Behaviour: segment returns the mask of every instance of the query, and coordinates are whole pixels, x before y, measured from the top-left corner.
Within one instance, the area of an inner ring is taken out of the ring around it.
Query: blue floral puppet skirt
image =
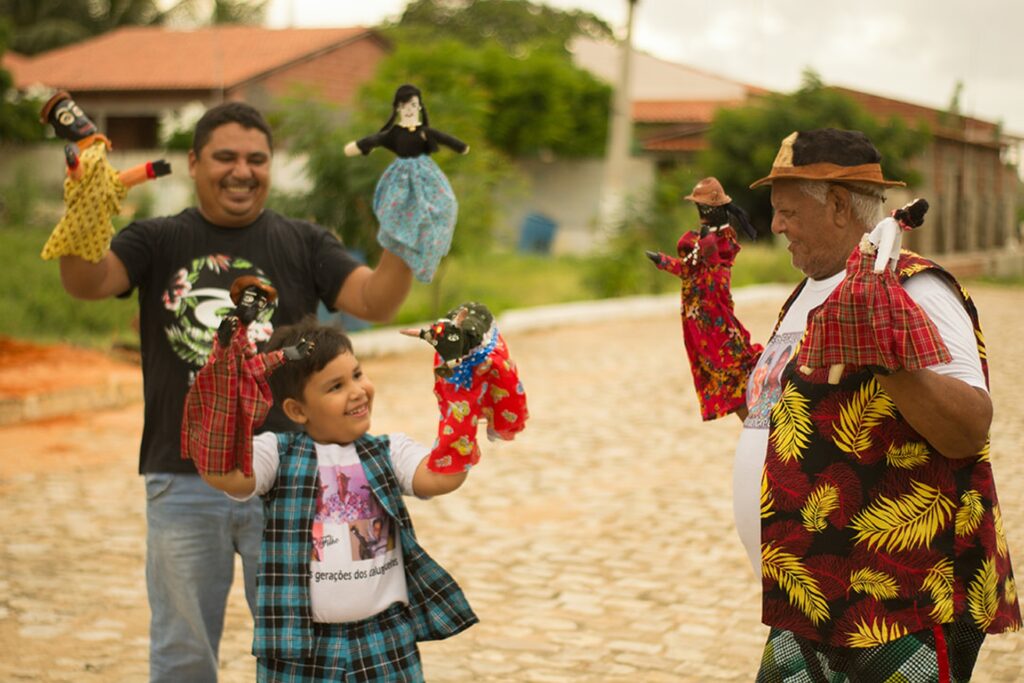
[[[449,251],[457,218],[458,204],[449,181],[440,168],[427,154],[410,158],[397,158],[388,166],[376,186],[373,208],[380,224],[378,240],[382,246],[403,259],[418,280],[430,283],[441,260]]]

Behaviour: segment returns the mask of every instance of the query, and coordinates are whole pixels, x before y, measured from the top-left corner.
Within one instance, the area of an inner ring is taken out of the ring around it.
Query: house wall
[[[352,101],[361,85],[373,77],[380,62],[388,53],[379,41],[368,37],[335,49],[330,50],[230,90],[229,99],[243,99],[258,105],[269,104],[269,98],[287,95],[290,89],[297,84],[312,86],[328,101],[340,104],[346,104]]]
[[[526,182],[525,191],[502,199],[501,224],[497,227],[500,233],[518,236],[528,215],[538,213],[550,218],[556,225],[552,253],[585,253],[600,245],[603,233],[601,226],[602,190],[605,163],[602,159],[547,161],[520,161],[516,164]],[[646,196],[655,181],[656,163],[653,158],[630,157],[626,174],[627,196],[636,197]]]

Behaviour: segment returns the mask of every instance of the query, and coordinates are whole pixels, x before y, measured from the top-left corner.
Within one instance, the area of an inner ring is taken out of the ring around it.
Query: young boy
[[[456,582],[418,545],[402,494],[426,498],[452,492],[464,482],[468,472],[441,475],[427,468],[428,449],[400,433],[378,437],[369,434],[375,388],[362,369],[344,332],[308,321],[278,329],[268,344],[268,351],[300,345],[310,349],[306,357],[282,364],[269,379],[274,398],[289,418],[305,428],[303,432],[263,433],[253,439],[252,478],[236,469],[225,474],[202,474],[206,482],[240,501],[259,494],[264,500],[265,523],[259,567],[253,651],[257,658],[257,681],[423,681],[417,641],[448,638],[478,621]],[[383,552],[366,553],[365,539],[373,535]]]

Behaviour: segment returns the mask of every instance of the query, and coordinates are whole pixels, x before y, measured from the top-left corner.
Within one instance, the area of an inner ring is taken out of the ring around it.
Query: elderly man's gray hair
[[[879,187],[866,183],[847,182],[841,184],[850,190],[851,203],[855,217],[870,231],[884,216],[883,207],[885,196]],[[828,187],[831,183],[825,181],[799,180],[798,187],[801,192],[814,198],[821,204],[825,204]]]

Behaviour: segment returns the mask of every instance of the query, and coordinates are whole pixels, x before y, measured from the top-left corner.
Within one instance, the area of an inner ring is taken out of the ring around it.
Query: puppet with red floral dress
[[[696,204],[701,222],[701,230],[684,233],[677,243],[678,258],[659,252],[644,252],[657,268],[681,279],[681,315],[683,336],[703,420],[716,419],[744,407],[747,378],[763,349],[760,345],[751,343],[749,332],[735,316],[731,288],[731,269],[740,250],[736,228],[752,239],[757,235],[745,211],[731,200],[717,179],[711,177],[701,180],[686,198]]]
[[[845,278],[813,315],[797,358],[797,366],[803,374],[810,376],[818,369],[828,367],[827,382],[837,384],[847,364],[871,368],[875,373],[888,374],[901,369],[915,370],[952,361],[952,357],[934,323],[903,289],[895,275],[895,267],[900,254],[903,232],[922,226],[928,207],[927,200],[917,199],[894,212],[863,237],[848,259]]]
[[[488,308],[480,303],[468,302],[450,311],[447,316],[425,328],[402,330],[404,334],[424,339],[435,349],[434,368],[434,392],[438,402],[440,417],[437,438],[429,456],[428,468],[439,473],[453,473],[468,470],[480,460],[480,453],[477,441],[478,424],[481,419],[487,421],[487,435],[490,440],[512,440],[524,427],[529,416],[524,389],[515,364]]]

